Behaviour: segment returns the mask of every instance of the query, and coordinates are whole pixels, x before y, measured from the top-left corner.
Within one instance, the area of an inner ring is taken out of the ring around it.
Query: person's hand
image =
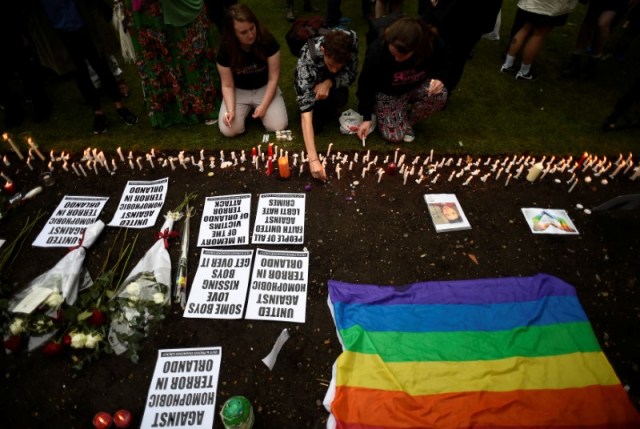
[[[360,140],[364,139],[368,136],[370,128],[371,128],[371,121],[363,121],[359,126],[357,131],[357,135]]]
[[[317,158],[309,161],[309,166],[312,177],[319,180],[326,181],[326,174],[323,166],[321,162]]]
[[[437,79],[432,79],[429,86],[428,91],[428,95],[430,96],[439,94],[443,91],[444,87],[444,86],[443,82]]]
[[[268,109],[261,104],[260,105],[256,107],[252,115],[252,118],[256,119],[260,118],[260,119],[264,117]]]
[[[316,96],[316,100],[323,100],[327,98],[330,90],[333,85],[331,81],[331,80],[328,79],[316,85],[314,90]]]
[[[235,117],[235,112],[233,111],[227,111],[224,115],[223,119],[223,123],[228,127],[231,127],[231,125]]]

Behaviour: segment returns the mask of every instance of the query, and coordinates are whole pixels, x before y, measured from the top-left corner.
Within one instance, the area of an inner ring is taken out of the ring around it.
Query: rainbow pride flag
[[[324,401],[332,413],[327,426],[347,429],[506,428],[640,428],[640,415],[634,407],[601,349],[572,286],[553,276],[540,274],[532,277],[415,283],[402,287],[349,284],[337,281],[329,281],[329,301],[343,349],[335,364],[333,379]]]

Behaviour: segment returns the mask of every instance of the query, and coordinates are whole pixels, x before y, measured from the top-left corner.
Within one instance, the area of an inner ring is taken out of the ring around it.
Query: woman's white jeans
[[[220,130],[225,137],[233,137],[245,132],[245,121],[247,117],[256,107],[260,105],[264,96],[266,90],[266,86],[258,89],[250,90],[235,88],[235,115],[230,127],[225,124],[223,120],[227,111],[225,103],[221,103],[218,122]],[[280,90],[278,87],[276,93],[263,118],[262,122],[267,131],[274,131],[286,129],[288,125],[288,118],[285,104]]]

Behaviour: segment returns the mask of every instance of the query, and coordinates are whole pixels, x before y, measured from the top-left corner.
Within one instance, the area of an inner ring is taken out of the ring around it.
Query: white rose
[[[160,292],[156,292],[153,296],[153,299],[154,303],[159,304],[163,304],[165,301],[165,296],[164,294]]]
[[[14,335],[18,335],[25,331],[25,323],[24,319],[18,318],[11,323],[9,329],[13,336]]]
[[[85,347],[88,348],[93,349],[101,340],[102,342],[102,335],[98,333],[94,334],[90,334],[86,335]]]
[[[88,337],[84,334],[75,332],[70,334],[71,340],[71,347],[74,348],[84,348]]]
[[[56,290],[55,290],[46,298],[45,303],[48,307],[52,308],[56,308],[60,306],[63,302],[64,300],[61,294]]]
[[[129,295],[134,296],[138,296],[140,293],[141,289],[140,285],[136,282],[130,282],[126,287],[126,291]]]

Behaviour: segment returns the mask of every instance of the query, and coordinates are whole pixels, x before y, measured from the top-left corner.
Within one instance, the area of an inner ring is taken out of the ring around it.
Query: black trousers
[[[121,102],[121,97],[116,80],[110,71],[106,59],[100,55],[93,41],[89,32],[85,27],[78,30],[69,32],[63,31],[58,31],[61,40],[67,50],[76,69],[75,76],[76,82],[79,89],[86,102],[89,103],[94,111],[101,109],[100,95],[91,82],[90,76],[85,61],[88,61],[91,66],[100,78],[101,87],[114,102]]]

